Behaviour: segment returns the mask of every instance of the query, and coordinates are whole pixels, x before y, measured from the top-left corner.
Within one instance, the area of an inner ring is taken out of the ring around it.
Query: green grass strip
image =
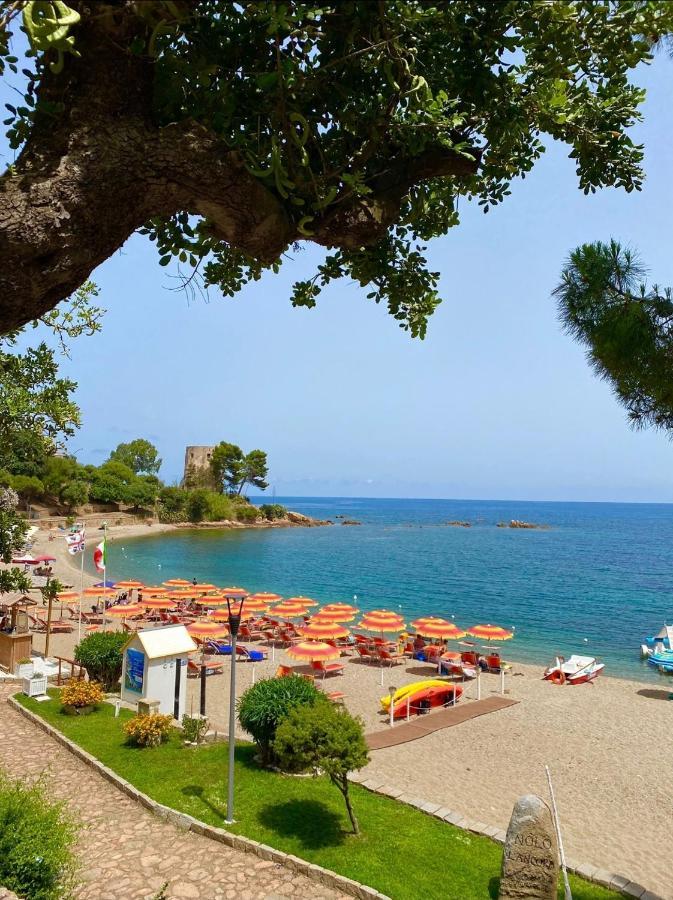
[[[259,768],[254,761],[255,749],[251,744],[241,743],[236,748],[235,795],[236,825],[225,827],[227,771],[227,744],[222,742],[195,748],[185,747],[176,731],[165,745],[148,750],[127,746],[121,726],[132,714],[124,709],[115,720],[113,707],[107,703],[90,716],[65,716],[57,699],[41,703],[19,694],[18,701],[156,801],[206,822],[271,846],[371,886],[397,900],[442,896],[446,900],[483,900],[497,897],[502,847],[491,840],[467,832],[403,804],[352,785],[353,801],[363,834],[357,838],[348,833],[348,823],[341,796],[326,778],[301,778],[285,776]],[[608,900],[622,895],[571,875],[573,900]]]

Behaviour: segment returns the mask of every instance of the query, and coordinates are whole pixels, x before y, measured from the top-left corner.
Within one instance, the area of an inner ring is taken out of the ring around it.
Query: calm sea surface
[[[402,610],[408,621],[421,614],[437,613],[465,627],[482,622],[516,628],[516,638],[505,646],[510,659],[546,663],[557,653],[591,653],[605,660],[608,674],[647,679],[665,679],[638,659],[642,637],[673,621],[673,509],[672,505],[322,498],[276,498],[290,508],[317,518],[334,519],[333,527],[228,531],[185,531],[110,543],[108,578],[138,577],[151,584],[178,577],[277,592],[285,596],[304,594],[322,602],[354,600],[362,610],[383,607]],[[546,530],[497,529],[496,523],[516,519],[548,525]],[[343,527],[336,515],[359,520],[361,527]],[[470,529],[445,525],[452,520],[471,521]]]

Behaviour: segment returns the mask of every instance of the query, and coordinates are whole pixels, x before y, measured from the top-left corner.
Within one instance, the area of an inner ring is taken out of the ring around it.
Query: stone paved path
[[[167,882],[166,899],[197,898],[212,900],[277,900],[284,897],[311,898],[315,900],[337,900],[344,896],[276,864],[225,846],[199,835],[183,831],[153,815],[127,797],[7,705],[6,698],[17,686],[0,685],[0,766],[12,776],[36,776],[46,771],[54,796],[66,800],[83,825],[78,850],[82,863],[81,884],[76,893],[78,900],[112,900],[154,897]]]

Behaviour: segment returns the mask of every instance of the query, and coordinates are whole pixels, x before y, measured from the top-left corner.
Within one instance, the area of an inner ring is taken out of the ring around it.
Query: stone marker
[[[515,804],[507,832],[504,848],[499,896],[499,900],[557,900],[558,863],[558,846],[550,808],[545,802],[535,795],[524,795]]]

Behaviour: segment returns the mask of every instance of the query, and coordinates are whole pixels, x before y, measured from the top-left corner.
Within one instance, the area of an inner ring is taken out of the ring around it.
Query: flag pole
[[[83,545],[81,552],[81,565],[80,590],[78,616],[78,642],[82,641],[81,640],[82,610],[82,598],[84,586],[84,562],[85,548]]]
[[[106,632],[106,597],[105,593],[107,589],[107,574],[106,567],[107,545],[107,522],[103,522],[104,537],[103,540],[103,614],[103,631]]]

